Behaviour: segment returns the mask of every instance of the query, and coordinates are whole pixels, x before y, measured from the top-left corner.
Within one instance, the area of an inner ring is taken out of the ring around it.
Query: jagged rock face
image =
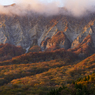
[[[72,48],[76,47],[79,43],[80,44],[87,35],[90,34],[95,48],[95,15],[91,16],[80,19],[75,18],[71,17],[65,16],[60,15],[56,16],[45,17],[41,15],[32,14],[31,16],[18,16],[14,15],[12,16],[0,15],[0,43],[8,43],[13,44],[17,46],[21,46],[26,49],[27,48],[31,46],[36,45],[40,46],[43,50],[49,48],[51,47],[49,46],[53,46],[57,45],[61,48],[63,48],[67,49],[71,47]],[[60,41],[56,42],[55,39],[57,39],[59,38],[61,39]],[[59,30],[60,31],[62,31],[60,35],[58,37]],[[62,39],[60,37],[61,34],[62,36],[63,34]],[[58,38],[56,37],[57,34]],[[53,40],[54,39],[54,42]]]
[[[52,38],[47,38],[43,41],[41,45],[42,49],[45,49],[53,47],[54,49],[54,47],[57,48],[57,47],[66,49],[70,48],[71,44],[70,46],[70,42],[66,36],[62,31],[58,31]]]
[[[82,42],[75,47],[70,49],[68,49],[68,51],[72,51],[73,53],[78,54],[80,57],[87,56],[85,57],[89,56],[89,55],[94,53],[95,51],[95,47],[93,47],[93,43],[92,38],[90,34],[88,34],[83,40]]]

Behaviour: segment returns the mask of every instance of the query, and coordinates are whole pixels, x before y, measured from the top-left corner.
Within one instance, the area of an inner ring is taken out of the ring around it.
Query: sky
[[[3,5],[7,5],[11,4],[15,2],[14,0],[0,0],[0,4]]]
[[[12,4],[16,2],[16,0],[0,0],[0,4],[3,5],[8,5]],[[61,0],[39,0],[43,2],[43,3],[47,3],[45,2],[50,3],[54,1],[60,1],[60,6],[64,5],[61,3]]]

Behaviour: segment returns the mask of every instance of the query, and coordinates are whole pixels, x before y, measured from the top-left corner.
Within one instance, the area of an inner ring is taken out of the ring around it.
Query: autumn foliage
[[[10,59],[15,56],[20,56],[18,55],[24,54],[25,50],[21,47],[20,46],[18,47],[15,46],[7,43],[5,44],[0,44],[0,61],[2,61]]]

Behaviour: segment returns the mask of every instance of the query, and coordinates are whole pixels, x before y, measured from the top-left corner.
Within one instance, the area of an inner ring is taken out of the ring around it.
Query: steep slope
[[[49,48],[53,47],[54,46],[56,50],[57,47],[66,49],[70,48],[71,45],[69,40],[68,39],[62,31],[58,31],[54,36],[51,37],[53,38],[48,39],[50,38],[46,38],[41,44],[41,47],[43,50]]]
[[[73,48],[82,42],[83,40],[88,34],[92,36],[91,37],[95,48],[95,37],[94,39],[95,34],[94,30],[95,26],[95,14],[82,18],[80,18],[80,19],[68,16],[59,15],[55,16],[50,16],[46,17],[41,15],[35,14],[37,13],[32,13],[32,14],[30,17],[29,15],[23,16],[11,15],[13,16],[3,15],[1,13],[0,18],[0,43],[8,43],[13,44],[17,46],[19,45],[26,49],[30,47],[30,46],[37,45],[41,47],[42,47],[42,51],[43,49],[43,47],[50,47],[49,44],[53,42],[54,43],[53,39],[54,40],[56,38],[57,32],[61,31],[61,33],[63,32],[62,36],[63,34],[65,37],[65,39],[62,43],[62,39],[60,43],[55,42],[58,46],[66,48],[66,49],[70,47]],[[43,45],[46,43],[49,38],[49,41],[47,46],[45,46]],[[70,42],[71,46],[66,46],[68,45],[64,43],[64,41],[69,44]],[[63,38],[64,40],[64,37]]]
[[[74,60],[76,60],[80,58],[82,58],[82,59],[87,57],[94,53],[95,53],[95,48],[93,46],[93,42],[91,36],[92,35],[89,35],[83,39],[83,41],[74,48],[68,49],[67,50],[63,48],[60,47],[60,42],[63,42],[63,46],[64,48],[64,43],[68,45],[66,46],[71,46],[69,45],[70,43],[68,39],[67,40],[69,44],[65,43],[66,38],[65,37],[63,33],[64,32],[58,32],[57,34],[52,37],[52,39],[45,40],[43,43],[44,43],[43,45],[45,45],[46,44],[47,47],[47,44],[46,43],[51,43],[51,42],[54,43],[52,42],[56,43],[53,45],[53,44],[48,48],[44,51],[42,52],[40,47],[36,45],[35,45],[29,49],[29,53],[26,53],[19,56],[17,54],[19,54],[19,52],[23,52],[18,50],[23,50],[19,48],[16,49],[16,47],[14,52],[13,50],[14,50],[13,46],[11,50],[11,46],[7,44],[6,43],[4,48],[2,48],[1,49],[1,54],[4,59],[5,57],[5,53],[6,55],[8,51],[8,55],[9,54],[14,54],[16,53],[16,55],[15,55],[16,57],[12,56],[10,60],[0,62],[0,65],[5,65],[14,64],[25,63],[25,64],[29,62],[33,63],[34,62],[39,62],[48,61],[56,59],[62,59],[68,62],[68,61],[76,59]],[[4,54],[4,49],[6,49],[5,52]],[[17,53],[16,51],[16,50],[19,51]],[[45,43],[45,41],[47,41],[47,42]],[[12,55],[8,56],[9,57]],[[2,47],[2,43],[1,46]],[[3,55],[2,53],[3,51]],[[61,45],[62,47],[62,44]],[[8,50],[7,49],[8,47]]]
[[[76,47],[66,50],[72,52],[79,55],[81,57],[85,56],[86,57],[94,53],[95,51],[95,50],[92,39],[90,34],[87,34],[89,35],[85,37],[81,43],[79,43]]]

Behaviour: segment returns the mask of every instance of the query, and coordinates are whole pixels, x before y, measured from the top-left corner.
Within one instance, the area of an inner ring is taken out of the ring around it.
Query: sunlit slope
[[[72,84],[71,83],[68,87],[64,86],[64,85],[57,89],[54,89],[50,91],[47,95],[69,95],[67,94],[74,95],[94,95],[95,93],[95,73],[92,74],[84,77],[85,78],[80,78],[76,81],[73,81]]]
[[[1,86],[0,89],[2,94],[4,95],[8,95],[12,94],[17,95],[19,93],[21,93],[23,95],[27,95],[27,93],[29,94],[36,95],[34,94],[43,95],[45,94],[53,88],[57,88],[63,85],[67,86],[73,82],[71,81],[77,80],[78,78],[86,76],[92,74],[95,70],[95,63],[94,65],[95,58],[95,54],[93,54],[93,55],[78,63],[78,61],[73,61],[71,60],[67,61],[59,59],[60,60],[53,60],[45,62],[33,63],[29,63],[25,64],[21,63],[17,64],[0,66],[1,70],[0,68],[1,83],[0,84],[5,86]],[[3,84],[7,83],[6,84],[6,85]]]

